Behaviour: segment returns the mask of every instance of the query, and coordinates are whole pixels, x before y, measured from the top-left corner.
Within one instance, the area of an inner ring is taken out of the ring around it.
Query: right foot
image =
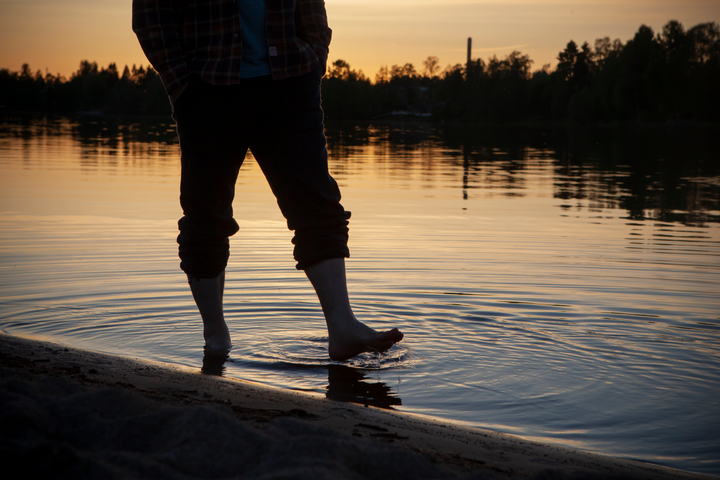
[[[331,359],[335,361],[343,361],[368,351],[377,351],[382,352],[387,350],[402,340],[404,335],[396,328],[383,332],[378,332],[356,320],[353,329],[344,329],[330,334],[329,343],[329,354]]]
[[[319,298],[327,324],[329,336],[329,354],[331,359],[338,361],[346,360],[366,351],[385,351],[403,339],[403,335],[397,328],[384,332],[378,332],[357,320],[352,312],[349,301],[346,282],[344,258],[332,258],[318,263],[304,270],[311,282]]]

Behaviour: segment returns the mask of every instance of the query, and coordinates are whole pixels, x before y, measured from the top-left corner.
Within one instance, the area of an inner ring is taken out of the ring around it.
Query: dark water
[[[4,116],[0,122],[0,327],[6,333],[49,339],[84,348],[167,362],[366,404],[435,416],[538,440],[720,475],[720,157],[717,150],[718,128],[652,127],[582,130],[464,126],[328,124],[331,170],[343,189],[344,206],[353,212],[348,273],[355,313],[376,328],[402,327],[407,339],[384,356],[370,355],[342,363],[328,361],[323,319],[309,283],[293,266],[289,233],[257,166],[250,156],[239,178],[235,208],[241,230],[232,240],[225,302],[235,347],[226,363],[203,360],[201,326],[175,253],[179,163],[173,125],[165,121]]]

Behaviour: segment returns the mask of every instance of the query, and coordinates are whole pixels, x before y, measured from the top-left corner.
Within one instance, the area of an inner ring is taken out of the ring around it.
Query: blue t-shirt
[[[239,15],[242,27],[242,39],[243,43],[240,73],[240,78],[248,78],[271,74],[265,24],[265,0],[238,0],[238,5]]]

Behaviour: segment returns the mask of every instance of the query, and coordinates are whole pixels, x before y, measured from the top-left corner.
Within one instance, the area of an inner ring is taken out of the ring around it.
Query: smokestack
[[[469,73],[471,62],[471,58],[472,42],[472,38],[470,37],[468,38],[467,47],[467,62],[466,64],[467,70]]]

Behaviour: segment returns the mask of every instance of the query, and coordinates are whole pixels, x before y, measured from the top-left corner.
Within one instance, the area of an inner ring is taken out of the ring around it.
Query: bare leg
[[[189,278],[190,287],[195,301],[201,314],[204,327],[203,332],[205,340],[205,348],[210,351],[228,351],[232,347],[229,332],[224,319],[223,310],[223,295],[225,276],[224,272],[217,277],[210,279],[203,279]]]
[[[403,335],[397,328],[384,332],[378,332],[358,321],[355,317],[350,306],[346,282],[345,266],[343,257],[323,261],[306,269],[305,273],[314,287],[320,301],[326,320],[329,337],[329,354],[332,360],[346,360],[368,350],[386,351],[394,344],[402,340]]]

